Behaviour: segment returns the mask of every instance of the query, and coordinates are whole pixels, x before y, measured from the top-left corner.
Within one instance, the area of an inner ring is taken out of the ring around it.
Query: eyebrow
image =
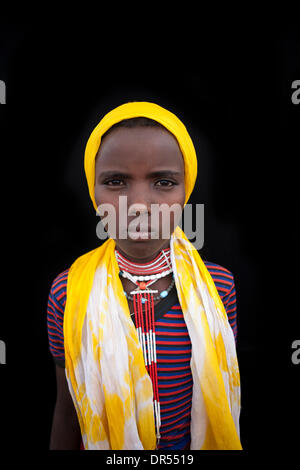
[[[182,173],[178,171],[170,170],[158,170],[160,171],[155,171],[148,173],[147,177],[159,177],[176,176],[180,176]],[[125,172],[115,171],[103,171],[98,175],[102,178],[112,177],[113,178],[121,177],[125,179],[129,179],[131,175]]]

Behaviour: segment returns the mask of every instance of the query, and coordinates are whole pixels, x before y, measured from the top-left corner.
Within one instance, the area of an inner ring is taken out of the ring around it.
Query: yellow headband
[[[95,159],[100,146],[102,136],[107,130],[115,124],[125,119],[140,117],[144,117],[152,119],[160,123],[172,133],[176,137],[184,159],[185,173],[185,204],[186,204],[193,190],[197,175],[197,158],[193,143],[183,123],[171,112],[156,104],[147,102],[130,102],[120,106],[107,113],[91,133],[86,146],[85,153],[84,167],[91,199],[96,210],[97,208],[94,194],[95,186]]]

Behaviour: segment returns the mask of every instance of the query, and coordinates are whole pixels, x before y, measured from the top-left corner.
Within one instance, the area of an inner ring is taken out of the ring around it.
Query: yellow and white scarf
[[[65,369],[69,388],[77,413],[85,449],[112,450],[131,450],[156,449],[156,440],[153,406],[153,392],[151,380],[147,372],[136,329],[131,319],[127,301],[124,294],[115,253],[115,241],[109,238],[104,244],[80,257],[73,263],[69,271],[67,286],[67,298],[64,317]],[[193,382],[193,389],[191,413],[191,450],[215,450],[242,449],[239,436],[240,394],[240,381],[234,336],[228,321],[225,309],[212,278],[200,256],[178,225],[170,238],[170,251],[176,289],[192,344],[191,367]],[[156,120],[166,127],[177,139],[184,159],[186,204],[195,184],[197,173],[197,160],[193,144],[184,125],[174,114],[155,104],[144,102],[132,102],[120,106],[104,116],[89,138],[85,153],[85,170],[91,198],[97,210],[94,194],[95,174],[95,158],[99,148],[102,135],[114,124],[122,120],[141,116]]]

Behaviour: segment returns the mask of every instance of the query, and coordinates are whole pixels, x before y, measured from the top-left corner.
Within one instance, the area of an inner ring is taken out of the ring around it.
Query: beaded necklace
[[[139,341],[142,348],[146,368],[153,385],[153,402],[155,422],[157,441],[156,448],[158,448],[160,437],[160,427],[161,423],[160,412],[160,404],[158,390],[157,367],[156,342],[154,311],[154,300],[162,299],[166,297],[172,288],[175,282],[173,274],[171,283],[167,289],[160,292],[158,296],[154,297],[153,294],[157,294],[158,290],[149,287],[153,285],[157,280],[169,274],[173,271],[170,259],[170,248],[162,250],[152,262],[144,263],[133,263],[127,259],[115,248],[115,253],[119,268],[120,268],[119,275],[128,279],[137,286],[130,293],[131,295],[124,291],[125,296],[130,300],[133,300],[134,312],[130,314],[135,316],[135,324],[137,331]],[[142,306],[144,303],[145,308],[144,313]]]

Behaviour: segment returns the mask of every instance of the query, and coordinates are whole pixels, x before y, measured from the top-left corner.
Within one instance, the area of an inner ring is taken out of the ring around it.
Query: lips
[[[156,225],[158,224],[152,224],[151,226],[151,220],[149,220],[149,219],[139,223],[139,224],[132,227],[130,227],[131,221],[128,221],[128,224],[126,228],[124,226],[124,235],[128,237],[130,240],[135,241],[149,240],[152,239],[157,238],[157,237],[159,233],[159,229]]]
[[[128,232],[128,234],[132,239],[145,238],[150,238],[151,236],[151,231],[144,232],[135,231],[137,232]]]
[[[138,229],[137,229],[134,231],[128,231],[128,233],[127,233],[130,240],[135,241],[148,241],[157,238],[157,233],[153,228],[149,227],[148,226],[148,231],[138,231]]]

